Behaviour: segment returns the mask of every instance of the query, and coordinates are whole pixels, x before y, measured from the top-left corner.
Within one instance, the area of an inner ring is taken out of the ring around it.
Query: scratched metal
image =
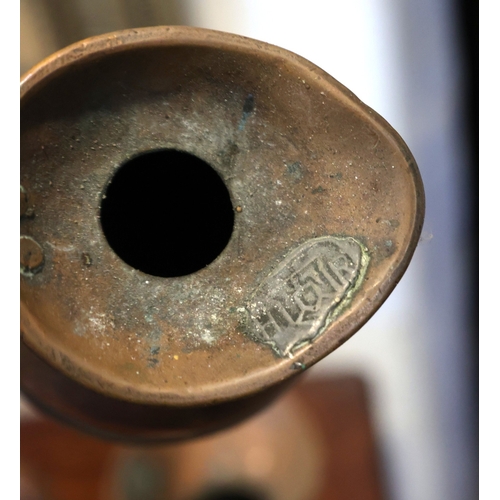
[[[360,243],[353,238],[328,236],[309,240],[291,252],[258,288],[246,307],[250,320],[250,335],[256,340],[268,345],[281,357],[289,355],[297,348],[314,340],[334,319],[334,311],[349,298],[349,292],[357,287],[366,267],[368,258]]]

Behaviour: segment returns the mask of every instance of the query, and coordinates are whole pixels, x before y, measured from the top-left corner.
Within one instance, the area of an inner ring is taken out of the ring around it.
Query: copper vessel
[[[102,436],[132,440],[183,439],[225,427],[255,412],[282,391],[298,375],[345,342],[376,312],[400,280],[416,247],[423,222],[425,192],[412,154],[395,130],[336,80],[311,63],[283,49],[235,35],[188,27],[157,27],[123,31],[84,40],[53,55],[24,75],[21,84],[21,389],[36,405],[71,423]]]

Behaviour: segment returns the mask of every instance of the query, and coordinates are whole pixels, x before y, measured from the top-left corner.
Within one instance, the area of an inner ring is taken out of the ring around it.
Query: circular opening
[[[119,257],[132,267],[149,274],[162,277],[184,276],[196,272],[211,263],[225,248],[232,234],[234,214],[228,190],[221,178],[209,164],[192,154],[175,150],[161,150],[144,153],[124,163],[114,175],[103,197],[101,207],[101,222],[103,231],[110,245]]]
[[[244,487],[232,486],[218,488],[212,489],[204,493],[204,494],[197,498],[197,500],[264,500],[269,498],[256,489],[243,486]]]

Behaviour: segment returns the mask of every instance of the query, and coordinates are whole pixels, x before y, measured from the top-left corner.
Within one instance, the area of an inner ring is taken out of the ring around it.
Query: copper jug
[[[21,84],[21,376],[23,392],[41,408],[81,428],[105,437],[146,441],[184,439],[231,425],[258,410],[291,383],[298,375],[348,340],[380,307],[404,274],[417,244],[423,222],[425,193],[416,163],[403,140],[386,121],[320,68],[284,49],[239,36],[189,27],[154,27],[117,32],[84,40],[51,56],[24,75]]]

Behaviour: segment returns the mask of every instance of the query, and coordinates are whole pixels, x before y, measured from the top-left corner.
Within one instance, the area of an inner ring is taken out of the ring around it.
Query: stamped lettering
[[[363,246],[354,238],[327,236],[309,240],[291,252],[267,278],[261,283],[246,306],[246,310],[249,316],[250,335],[257,341],[268,345],[281,357],[289,355],[299,347],[314,340],[333,321],[336,311],[349,300],[352,293],[361,283],[368,261],[368,255]]]

